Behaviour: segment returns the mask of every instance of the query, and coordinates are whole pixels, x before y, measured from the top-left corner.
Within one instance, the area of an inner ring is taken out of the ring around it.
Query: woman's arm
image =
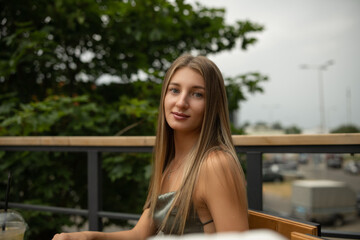
[[[246,188],[243,173],[239,166],[230,154],[221,151],[217,151],[210,154],[201,168],[199,179],[201,197],[208,209],[214,222],[216,232],[235,231],[243,231],[249,229],[248,222],[248,214]]]
[[[71,233],[63,233],[55,235],[52,240],[95,240],[99,239],[104,240],[123,240],[121,239],[138,240],[145,239],[155,234],[155,227],[154,229],[152,218],[150,217],[150,213],[149,209],[145,209],[138,222],[134,228],[130,230],[110,233],[88,231]]]

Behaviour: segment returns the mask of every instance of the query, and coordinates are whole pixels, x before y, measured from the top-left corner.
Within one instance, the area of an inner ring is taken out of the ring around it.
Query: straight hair
[[[176,59],[172,64],[166,73],[162,87],[156,137],[153,155],[153,173],[150,184],[147,199],[143,209],[150,208],[150,216],[153,217],[158,196],[160,195],[164,172],[167,167],[175,156],[174,134],[173,130],[168,124],[165,118],[164,109],[164,101],[167,90],[172,77],[177,70],[187,67],[199,73],[203,78],[205,82],[205,108],[201,130],[198,140],[190,152],[186,161],[181,185],[175,195],[174,201],[163,222],[159,230],[162,231],[172,210],[176,207],[177,211],[171,233],[178,234],[183,234],[187,218],[189,217],[192,203],[193,194],[202,164],[211,153],[221,151],[225,152],[231,155],[232,173],[227,175],[226,184],[231,184],[234,188],[234,197],[241,200],[241,194],[245,191],[244,186],[245,180],[243,172],[235,151],[232,139],[229,118],[228,106],[224,81],[221,73],[217,66],[210,60],[203,56],[194,56],[186,54]],[[175,228],[175,222],[179,223],[177,230],[173,232]]]

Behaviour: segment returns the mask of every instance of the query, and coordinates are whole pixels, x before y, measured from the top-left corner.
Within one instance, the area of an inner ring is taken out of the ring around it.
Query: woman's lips
[[[173,115],[175,119],[180,120],[184,120],[190,117],[191,116],[182,113],[176,112],[172,112]]]

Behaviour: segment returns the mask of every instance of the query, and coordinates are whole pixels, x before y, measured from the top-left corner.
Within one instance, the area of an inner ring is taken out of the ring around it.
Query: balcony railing
[[[17,151],[70,152],[86,152],[88,164],[88,209],[80,209],[64,208],[53,206],[43,206],[18,203],[9,203],[9,207],[77,215],[88,216],[89,226],[89,230],[101,230],[101,218],[105,217],[115,219],[135,220],[139,218],[139,215],[133,214],[102,211],[100,205],[102,197],[100,190],[101,177],[100,173],[101,167],[101,152],[117,152],[126,153],[151,152],[156,138],[152,136],[142,137],[54,137],[49,137],[0,137],[0,151]],[[262,154],[267,153],[348,153],[352,154],[360,153],[360,134],[330,134],[328,135],[290,135],[268,136],[252,136],[234,135],[233,138],[235,147],[237,152],[246,154],[247,170],[247,180],[249,208],[256,210],[263,210],[262,173]],[[360,239],[360,232],[345,232],[330,230],[321,230],[321,236],[327,237]]]

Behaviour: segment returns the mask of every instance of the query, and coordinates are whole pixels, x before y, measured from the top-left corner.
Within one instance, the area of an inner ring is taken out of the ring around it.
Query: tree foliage
[[[295,125],[290,126],[285,128],[285,133],[288,134],[301,134],[302,132],[300,128]]]
[[[342,125],[338,127],[333,129],[332,131],[331,129],[331,133],[358,133],[360,132],[360,128],[352,124],[348,124],[346,125]]]
[[[7,103],[0,106],[1,119],[0,124],[0,135],[24,135],[28,136],[51,135],[67,136],[72,135],[112,135],[130,122],[143,121],[141,129],[145,135],[153,135],[155,122],[156,109],[149,106],[142,100],[122,98],[117,102],[108,106],[91,102],[87,96],[70,97],[52,96],[40,102],[20,103],[10,94],[0,99]],[[11,171],[13,176],[13,181],[10,200],[14,202],[87,209],[86,157],[85,153],[41,152],[0,152],[0,173]],[[125,154],[103,153],[103,166],[104,203],[104,210],[112,211],[140,213],[145,199],[150,170],[150,154]],[[63,215],[32,211],[21,211],[29,225],[29,239],[50,239],[53,234],[60,231],[62,226],[67,225],[81,226],[87,218],[76,219]],[[6,174],[0,174],[0,188],[5,190]],[[127,129],[127,135],[139,135],[138,129]]]
[[[1,93],[16,91],[23,102],[33,99],[44,99],[49,93],[84,94],[91,90],[92,83],[104,74],[108,74],[119,77],[123,83],[137,78],[140,71],[146,73],[147,79],[151,81],[159,81],[171,62],[182,53],[195,51],[201,54],[216,53],[234,48],[239,40],[242,49],[246,49],[257,41],[252,34],[263,30],[263,26],[247,21],[239,21],[233,25],[226,24],[224,20],[224,9],[216,9],[204,7],[199,4],[195,7],[180,0],[175,1],[155,0],[120,1],[112,0],[61,0],[47,1],[43,0],[25,1],[16,0],[7,2],[1,10],[0,48],[2,49],[0,59]]]
[[[62,0],[6,1],[0,0],[0,104],[0,136],[79,136],[154,135],[162,79],[170,63],[182,53],[189,52],[205,55],[217,53],[239,47],[244,50],[256,42],[254,34],[262,31],[264,26],[248,21],[239,21],[231,25],[225,23],[225,10],[205,7],[199,4],[191,5],[182,0],[169,1],[161,0]],[[62,207],[87,208],[85,155],[80,153],[0,152],[0,173],[12,171],[14,178],[11,201],[35,204],[46,204]],[[102,155],[104,176],[104,210],[139,213],[145,199],[150,170],[150,154],[119,154],[107,153]],[[25,210],[24,215],[29,225],[28,239],[48,239],[64,225],[82,225],[86,218],[76,219],[68,216]],[[267,77],[254,72],[241,74],[235,77],[226,77],[227,90],[230,111],[237,110],[239,101],[245,100],[245,91],[252,93],[262,91],[261,84]],[[106,75],[116,79],[116,83],[99,84],[99,79]],[[0,188],[5,188],[5,174],[0,175]]]

